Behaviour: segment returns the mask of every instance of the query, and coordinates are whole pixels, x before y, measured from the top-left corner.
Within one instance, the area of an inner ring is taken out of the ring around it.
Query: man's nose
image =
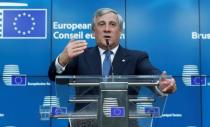
[[[111,30],[109,26],[110,25],[106,25],[104,29],[104,32],[111,32]]]

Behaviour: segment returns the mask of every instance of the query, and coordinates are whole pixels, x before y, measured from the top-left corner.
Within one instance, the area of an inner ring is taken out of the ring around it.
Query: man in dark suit
[[[162,73],[157,69],[150,63],[148,55],[144,52],[140,51],[129,50],[124,48],[120,46],[119,41],[120,36],[123,29],[123,20],[121,16],[114,10],[109,8],[104,8],[97,10],[93,18],[92,27],[94,37],[95,35],[97,46],[95,47],[87,48],[87,42],[83,40],[71,40],[67,45],[61,54],[57,57],[55,61],[53,61],[49,68],[49,78],[54,81],[56,75],[103,75],[103,62],[106,56],[105,56],[104,52],[111,51],[109,58],[112,64],[108,74],[121,75],[161,75],[165,76],[167,74],[164,72]],[[159,83],[159,90],[165,93],[171,93],[176,90],[175,79],[168,79],[162,78]],[[78,94],[98,94],[99,90],[96,88],[90,90],[84,89],[77,89],[76,92]],[[129,94],[136,95],[138,94],[138,91],[129,89]],[[76,110],[80,109],[85,105],[76,105]]]

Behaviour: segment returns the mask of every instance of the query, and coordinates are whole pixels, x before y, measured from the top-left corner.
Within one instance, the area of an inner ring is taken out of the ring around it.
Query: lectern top
[[[57,75],[56,78],[56,84],[66,84],[76,86],[100,86],[98,85],[102,82],[113,82],[111,83],[117,82],[117,83],[121,82],[125,82],[129,84],[129,86],[142,86],[140,85],[149,86],[154,86],[158,85],[159,81],[161,77],[160,75],[112,75],[108,76],[94,75],[86,75],[88,76],[80,75],[76,75],[78,76],[72,75]],[[166,78],[171,78],[171,76],[166,76],[168,77],[163,77]]]

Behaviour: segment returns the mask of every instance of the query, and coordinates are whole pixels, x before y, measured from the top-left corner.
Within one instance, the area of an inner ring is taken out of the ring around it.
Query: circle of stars
[[[35,23],[35,18],[32,16],[30,15],[32,14],[28,14],[25,12],[21,13],[20,13],[15,17],[14,18],[14,23],[13,21],[14,30],[19,34],[24,35],[31,34],[31,32],[35,29],[36,21]],[[26,31],[20,31],[22,30],[17,27],[17,21],[22,17],[26,17],[30,19],[31,21],[31,25],[33,26],[29,27],[31,28]]]

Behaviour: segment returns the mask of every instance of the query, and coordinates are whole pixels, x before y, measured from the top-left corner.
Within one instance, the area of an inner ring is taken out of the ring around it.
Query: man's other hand
[[[161,78],[159,82],[159,89],[164,93],[171,93],[175,92],[177,88],[176,87],[176,82],[174,78],[173,77],[171,78],[167,78],[167,74],[166,71],[163,71],[162,75],[161,73]]]

